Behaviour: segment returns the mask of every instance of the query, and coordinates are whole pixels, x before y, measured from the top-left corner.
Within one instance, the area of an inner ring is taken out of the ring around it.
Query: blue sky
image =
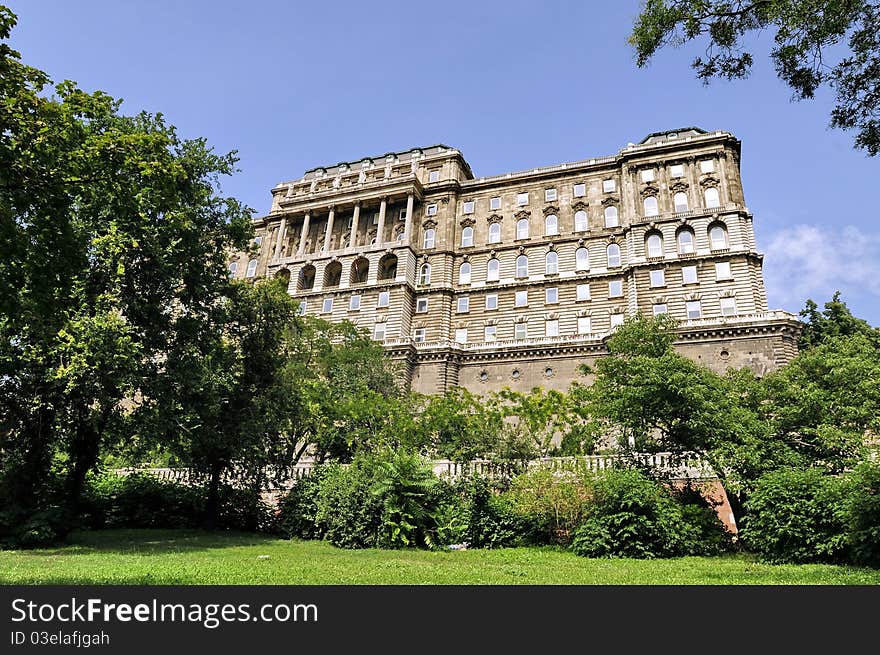
[[[661,52],[647,69],[638,69],[626,40],[640,4],[637,0],[610,2],[479,2],[338,2],[118,0],[3,0],[20,18],[10,41],[27,63],[47,71],[55,81],[74,79],[86,90],[100,89],[124,100],[123,111],[160,111],[187,137],[204,136],[218,151],[239,150],[241,172],[224,183],[224,190],[263,214],[268,210],[272,185],[298,177],[310,167],[441,142],[461,149],[478,176],[606,155],[654,131],[692,125],[731,131],[742,140],[742,169],[747,204],[754,215],[759,248],[764,254],[769,306],[797,312],[809,296],[822,303],[838,288],[856,314],[880,326],[880,232],[875,205],[869,200],[880,162],[852,149],[852,135],[827,128],[831,98],[823,93],[813,101],[790,103],[791,91],[777,79],[768,58],[768,35],[755,42],[756,65],[750,80],[701,85],[688,66],[699,47]]]

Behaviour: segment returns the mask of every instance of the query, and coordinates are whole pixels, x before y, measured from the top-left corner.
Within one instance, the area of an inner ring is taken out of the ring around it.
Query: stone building
[[[678,350],[715,370],[746,366],[763,375],[794,357],[800,324],[791,313],[768,310],[762,274],[762,255],[756,251],[751,214],[746,206],[740,177],[740,143],[731,133],[690,128],[655,133],[613,155],[489,177],[475,177],[459,150],[441,144],[309,170],[299,179],[274,186],[270,213],[255,220],[259,257],[253,260],[241,252],[229,266],[234,277],[285,276],[304,313],[335,321],[350,320],[383,342],[415,391],[436,394],[455,384],[480,393],[507,387],[528,391],[533,385],[565,390],[574,379],[584,379],[578,368],[606,352],[604,342],[626,315],[667,313],[679,320]]]

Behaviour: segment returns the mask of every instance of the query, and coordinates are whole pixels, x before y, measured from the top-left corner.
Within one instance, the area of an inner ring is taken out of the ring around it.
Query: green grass
[[[394,584],[675,584],[880,584],[880,570],[824,565],[767,565],[743,555],[719,557],[691,557],[666,560],[584,559],[559,548],[528,548],[434,552],[410,550],[392,551],[369,550],[355,551],[340,550],[324,542],[285,540],[258,535],[235,533],[209,533],[187,530],[111,530],[73,533],[66,546],[50,549],[0,552],[0,583],[5,584]]]

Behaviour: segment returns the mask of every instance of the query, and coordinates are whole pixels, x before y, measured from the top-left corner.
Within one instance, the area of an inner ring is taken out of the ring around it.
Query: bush
[[[769,562],[840,562],[846,559],[848,540],[846,532],[847,514],[846,510],[847,482],[844,478],[828,475],[823,469],[813,468],[804,470],[787,468],[765,474],[756,481],[754,491],[746,502],[747,512],[741,537],[747,546]]]
[[[515,511],[510,497],[502,492],[504,488],[484,477],[476,475],[459,479],[455,484],[456,490],[462,501],[464,518],[466,522],[465,541],[472,548],[496,548],[520,546],[531,542],[530,534],[532,530],[519,514]]]
[[[568,544],[575,529],[581,522],[586,512],[589,490],[582,477],[571,471],[556,472],[545,469],[538,469],[518,475],[512,482],[510,489],[507,493],[514,509],[533,530],[535,540],[540,543]]]
[[[307,475],[296,481],[288,492],[279,502],[278,525],[281,534],[288,538],[296,537],[304,539],[318,539],[322,536],[317,526],[318,499],[325,473],[328,469],[328,465],[318,465]]]
[[[880,463],[872,462],[863,462],[849,476],[848,491],[849,495],[846,510],[848,541],[852,560],[855,564],[880,567]]]
[[[371,456],[361,455],[356,457],[350,465],[328,464],[320,481],[316,499],[315,528],[316,534],[336,546],[344,548],[370,548],[379,546],[379,534],[382,524],[382,500],[370,492],[377,472]]]

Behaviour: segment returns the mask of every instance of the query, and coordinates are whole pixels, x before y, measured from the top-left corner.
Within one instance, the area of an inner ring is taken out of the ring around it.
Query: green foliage
[[[533,530],[540,543],[568,544],[574,531],[583,520],[590,498],[590,489],[583,478],[572,472],[557,472],[539,468],[522,474],[514,478],[507,494],[515,511]]]
[[[325,472],[329,470],[328,465],[319,465],[308,475],[303,476],[294,483],[288,493],[283,496],[279,502],[278,515],[279,532],[288,538],[317,539],[322,538],[317,526],[318,502]]]
[[[865,461],[855,468],[849,478],[849,497],[846,509],[848,538],[852,560],[856,564],[880,568],[880,463],[873,461]]]
[[[532,529],[515,510],[511,499],[497,484],[482,476],[471,476],[463,478],[456,483],[464,504],[467,526],[465,533],[465,541],[471,548],[504,548],[520,546],[531,542]]]
[[[659,49],[668,46],[678,46],[693,41],[706,43],[705,55],[695,59],[692,65],[699,79],[707,83],[714,78],[736,79],[749,77],[754,56],[744,48],[752,32],[771,32],[775,41],[770,54],[778,75],[793,90],[795,99],[813,98],[819,88],[826,85],[836,93],[836,104],[831,114],[831,126],[847,130],[856,130],[855,147],[866,149],[871,157],[880,152],[880,120],[876,100],[880,84],[880,7],[867,0],[760,0],[732,2],[728,0],[647,0],[628,40],[635,49],[639,67],[646,66]]]
[[[799,340],[799,346],[802,351],[820,345],[836,338],[857,335],[864,335],[876,348],[880,349],[880,330],[871,327],[868,322],[853,315],[841,297],[840,291],[836,291],[831,300],[825,303],[823,311],[819,311],[817,304],[811,299],[807,300],[805,307],[799,314],[804,320],[805,324]]]
[[[425,397],[418,421],[418,429],[424,436],[427,445],[438,457],[459,461],[467,461],[488,456],[497,449],[502,427],[502,413],[477,396],[460,387],[454,387],[444,394]]]
[[[432,534],[436,526],[437,496],[432,492],[439,483],[428,462],[415,453],[402,451],[389,454],[377,461],[378,470],[371,491],[374,497],[381,499],[383,507],[381,533],[379,541],[380,546],[393,548],[413,546],[432,545]]]
[[[318,492],[315,517],[316,533],[337,547],[347,548],[373,548],[379,546],[382,526],[383,500],[372,493],[377,470],[369,455],[359,455],[350,464],[345,466],[335,463],[327,464]]]

